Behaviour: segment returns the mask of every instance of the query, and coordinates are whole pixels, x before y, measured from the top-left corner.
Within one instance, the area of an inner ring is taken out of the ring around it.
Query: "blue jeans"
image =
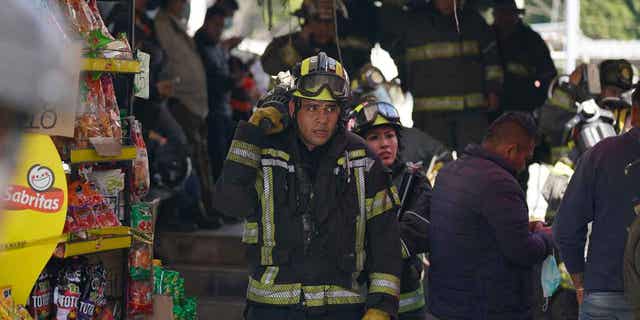
[[[627,301],[622,292],[594,292],[590,293],[587,293],[580,308],[579,320],[634,320],[633,308]]]

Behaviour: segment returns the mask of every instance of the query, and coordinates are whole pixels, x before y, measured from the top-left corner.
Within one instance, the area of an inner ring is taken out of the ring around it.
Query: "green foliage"
[[[605,1],[599,0],[581,0],[581,27],[585,35],[597,39],[622,39],[627,40],[640,38],[640,15],[638,11],[640,8],[640,1],[636,0],[609,0]]]
[[[640,39],[640,0],[580,0],[581,12],[581,29],[586,36],[596,39],[620,39],[625,40],[636,39]],[[525,20],[529,23],[536,23],[549,22],[551,13],[552,4],[553,0],[526,0],[526,5],[527,13]],[[564,20],[564,11],[558,13],[560,20]],[[564,10],[564,0],[559,10]]]

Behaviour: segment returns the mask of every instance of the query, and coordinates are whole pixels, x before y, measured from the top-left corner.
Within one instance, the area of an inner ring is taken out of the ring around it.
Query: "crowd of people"
[[[248,246],[250,270],[245,319],[632,319],[637,310],[624,299],[623,266],[627,229],[635,217],[632,204],[639,188],[625,167],[640,157],[640,95],[637,89],[632,104],[624,94],[633,89],[633,67],[625,60],[608,60],[599,65],[601,92],[590,92],[587,66],[581,66],[562,84],[542,38],[521,20],[524,13],[512,0],[494,0],[493,23],[490,27],[476,10],[457,0],[412,1],[387,8],[377,19],[377,40],[349,31],[348,5],[335,7],[333,0],[305,0],[297,14],[301,30],[274,39],[260,58],[263,70],[274,77],[273,89],[261,99],[246,63],[229,53],[242,39],[221,39],[239,5],[233,0],[220,0],[207,10],[204,23],[192,39],[186,32],[188,0],[162,0],[153,19],[149,17],[147,0],[136,0],[136,47],[151,54],[151,99],[137,100],[134,109],[146,128],[155,185],[165,187],[160,219],[165,228],[185,231],[244,221],[243,242]],[[531,221],[526,170],[532,158],[552,165],[558,159],[575,168],[574,176],[553,191],[561,205],[538,221]],[[405,128],[388,89],[392,82],[368,63],[372,40],[380,42],[398,64],[401,89],[413,93],[413,128]],[[114,9],[107,21],[116,33],[126,27],[126,8]],[[576,146],[559,156],[551,148]],[[610,125],[612,134],[604,134],[600,127]],[[594,113],[590,100],[603,112]]]

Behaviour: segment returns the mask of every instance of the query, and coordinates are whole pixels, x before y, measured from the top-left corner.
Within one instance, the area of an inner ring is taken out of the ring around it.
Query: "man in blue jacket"
[[[543,261],[546,256],[552,252],[553,245],[549,234],[542,231],[530,232],[528,211],[523,191],[515,176],[526,167],[526,161],[533,153],[536,127],[532,117],[522,113],[507,113],[496,120],[490,127],[481,145],[468,145],[461,158],[445,166],[438,175],[432,198],[430,231],[431,239],[431,266],[429,272],[429,304],[432,314],[439,319],[508,320],[531,319],[531,267]]]
[[[631,112],[633,129],[622,135],[606,139],[584,153],[580,159],[556,217],[553,230],[562,257],[576,287],[578,302],[581,303],[580,319],[616,319],[620,320],[634,319],[632,306],[624,299],[623,259],[628,227],[634,219],[633,201],[638,189],[640,178],[636,175],[625,175],[625,167],[640,157],[640,90],[636,89],[633,98],[634,105]],[[586,260],[585,259],[585,245],[589,223],[592,223]]]

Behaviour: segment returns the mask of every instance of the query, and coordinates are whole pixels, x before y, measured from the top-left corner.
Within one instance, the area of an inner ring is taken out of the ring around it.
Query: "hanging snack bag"
[[[112,132],[112,136],[116,139],[117,142],[121,142],[122,138],[122,128],[120,118],[120,113],[116,97],[112,76],[108,74],[103,74],[101,77],[101,85],[103,92],[105,100],[105,110],[109,118]]]
[[[146,280],[151,279],[152,265],[152,249],[150,245],[140,242],[136,242],[129,252],[129,274],[131,279],[136,280]]]
[[[145,238],[149,239],[153,239],[153,218],[151,206],[149,203],[142,202],[131,205],[131,227],[136,231],[142,234]]]
[[[75,134],[74,136],[77,148],[85,148],[89,147],[89,139],[96,137],[113,137],[114,133],[111,124],[111,117],[107,111],[105,97],[100,78],[94,79],[93,75],[88,73],[81,82],[80,95],[80,106],[76,115]]]
[[[59,273],[57,284],[54,290],[54,301],[56,308],[56,320],[69,320],[78,318],[78,304],[81,293],[81,289],[83,282],[83,265],[86,261],[82,259],[75,259],[68,262]]]
[[[29,300],[29,311],[33,318],[37,320],[49,320],[53,310],[53,291],[51,287],[51,275],[48,267],[46,267],[39,276],[32,290]]]
[[[150,187],[149,166],[148,156],[146,146],[143,138],[142,129],[140,122],[134,119],[131,126],[131,134],[133,142],[137,150],[136,158],[134,162],[133,187],[133,191],[135,198],[140,199],[146,195]]]
[[[153,313],[153,303],[152,296],[153,286],[151,282],[147,281],[131,281],[129,287],[129,295],[128,304],[129,314],[132,315],[149,314]]]
[[[106,271],[102,263],[89,266],[85,269],[87,280],[83,288],[78,311],[78,319],[83,320],[93,320],[97,314],[101,313],[101,309],[106,305],[106,300],[105,293],[107,284]]]

